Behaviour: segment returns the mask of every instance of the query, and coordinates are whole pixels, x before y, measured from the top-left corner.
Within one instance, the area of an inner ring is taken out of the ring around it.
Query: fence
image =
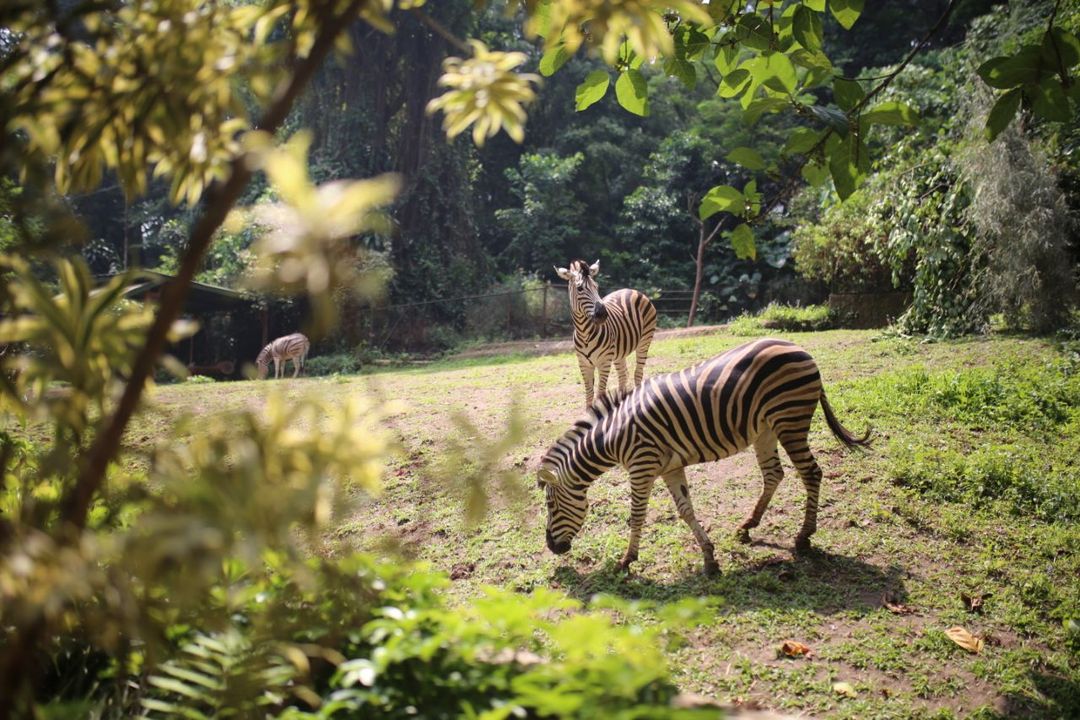
[[[438,350],[471,340],[514,339],[563,336],[569,332],[571,323],[568,295],[564,286],[545,284],[511,290],[403,303],[355,307],[346,312],[345,343],[351,346],[362,344],[376,351],[411,350]],[[669,324],[685,324],[692,297],[691,290],[652,290],[649,294],[659,314]],[[699,315],[699,321],[709,320]]]

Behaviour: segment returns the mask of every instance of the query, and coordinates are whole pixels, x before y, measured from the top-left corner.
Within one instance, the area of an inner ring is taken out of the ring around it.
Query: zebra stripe
[[[600,299],[596,278],[599,268],[598,260],[591,266],[580,260],[575,260],[566,268],[555,268],[559,277],[567,280],[574,331],[574,346],[585,387],[586,407],[591,406],[594,400],[594,375],[598,374],[598,395],[605,395],[611,364],[615,364],[621,394],[629,391],[626,358],[631,352],[635,353],[634,387],[641,384],[648,352],[656,328],[656,311],[648,297],[634,289],[619,289]]]
[[[625,396],[602,397],[543,455],[538,477],[548,505],[547,546],[558,555],[566,552],[582,526],[588,507],[586,492],[596,478],[618,464],[629,471],[632,491],[629,546],[620,564],[625,568],[636,559],[650,493],[656,477],[662,475],[682,519],[689,525],[703,553],[706,574],[718,571],[712,543],[695,517],[686,482],[685,466],[723,459],[753,445],[763,480],[763,492],[736,535],[744,542],[750,542],[749,530],[757,527],[783,475],[777,444],[783,447],[801,477],[807,493],[804,519],[795,544],[797,550],[807,550],[816,527],[821,472],[807,443],[811,419],[819,402],[831,432],[848,447],[868,445],[870,430],[860,439],[841,426],[826,398],[816,363],[805,350],[787,341],[762,339],[733,349],[687,370],[653,377]]]
[[[294,333],[274,340],[265,346],[259,354],[256,361],[259,371],[259,378],[263,379],[267,376],[269,362],[273,360],[275,371],[275,378],[281,378],[284,373],[286,361],[293,360],[294,370],[293,378],[297,377],[303,366],[310,348],[310,341],[302,333]]]

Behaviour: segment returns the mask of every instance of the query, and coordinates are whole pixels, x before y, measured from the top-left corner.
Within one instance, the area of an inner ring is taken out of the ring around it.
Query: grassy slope
[[[811,443],[826,474],[815,553],[795,558],[789,549],[801,518],[802,489],[791,467],[750,547],[733,542],[733,530],[755,501],[760,481],[751,453],[688,471],[697,513],[717,546],[722,575],[712,580],[700,576],[700,557],[689,530],[678,520],[662,482],[655,487],[639,563],[628,578],[613,567],[626,542],[629,490],[624,471],[613,471],[593,487],[589,519],[570,556],[556,559],[543,548],[543,509],[529,477],[541,452],[578,416],[584,398],[576,365],[570,355],[473,360],[359,377],[292,381],[289,392],[316,391],[332,398],[357,391],[406,401],[408,408],[393,421],[404,449],[387,474],[383,497],[366,501],[323,540],[323,552],[382,547],[387,541],[451,574],[454,594],[465,600],[489,583],[521,590],[550,585],[585,600],[598,592],[662,601],[697,595],[717,598],[714,620],[693,630],[671,662],[684,690],[830,717],[938,717],[1005,714],[1027,717],[1062,717],[1080,713],[1080,663],[1062,625],[1062,617],[1078,617],[1080,537],[1075,523],[1036,522],[1000,503],[940,503],[894,483],[901,457],[923,458],[925,449],[949,450],[960,456],[1008,442],[1051,455],[1062,443],[1026,428],[951,418],[948,412],[895,412],[891,408],[906,386],[888,379],[920,365],[935,373],[958,369],[1051,362],[1058,352],[1038,340],[1003,339],[924,345],[898,340],[876,341],[872,332],[836,331],[790,336],[814,354],[841,420],[855,431],[872,422],[879,434],[875,451],[867,455],[845,454],[817,418]],[[448,415],[463,409],[482,434],[501,435],[512,397],[520,401],[526,422],[524,438],[505,462],[527,473],[523,503],[502,502],[477,528],[463,528],[460,492],[433,470],[448,437],[457,432]],[[151,444],[174,412],[259,402],[271,383],[173,386],[158,392],[159,409],[143,423],[135,444]],[[720,334],[658,341],[647,372],[674,371],[747,340]],[[981,655],[971,655],[952,644],[942,631],[959,624],[987,640]],[[778,659],[776,650],[786,638],[805,642],[815,651],[810,659]],[[990,593],[983,615],[966,613],[960,593]],[[898,616],[882,606],[886,592],[915,610]],[[831,687],[837,680],[852,683],[859,697],[839,697]]]

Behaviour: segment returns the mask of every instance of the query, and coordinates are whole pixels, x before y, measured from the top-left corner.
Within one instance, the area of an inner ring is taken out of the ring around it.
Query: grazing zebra
[[[689,525],[703,553],[706,575],[718,571],[713,545],[695,517],[686,482],[684,467],[725,458],[753,444],[764,480],[762,495],[736,535],[744,542],[750,542],[749,529],[757,527],[783,475],[777,446],[781,444],[796,468],[807,491],[804,522],[795,542],[796,550],[808,550],[810,537],[815,531],[821,472],[808,446],[808,433],[815,408],[820,402],[829,428],[848,447],[868,445],[870,431],[858,439],[841,425],[827,402],[816,363],[805,350],[787,341],[764,339],[743,345],[681,372],[651,377],[626,396],[603,397],[543,455],[538,475],[548,508],[546,543],[554,554],[566,553],[583,523],[588,507],[586,494],[594,479],[617,464],[629,471],[632,491],[629,546],[619,565],[624,569],[637,559],[639,542],[651,490],[656,477],[663,476],[681,518]]]
[[[555,268],[559,277],[568,281],[569,298],[574,328],[574,346],[585,387],[586,407],[590,407],[594,400],[594,371],[598,371],[599,379],[598,394],[605,395],[611,364],[615,362],[621,394],[627,392],[628,376],[625,358],[633,351],[636,355],[634,386],[641,385],[648,352],[656,327],[656,310],[647,296],[634,289],[622,289],[611,293],[601,300],[595,278],[599,270],[599,261],[590,266],[580,260],[575,260],[566,268]]]
[[[275,369],[275,378],[283,377],[286,361],[292,359],[294,366],[294,378],[298,376],[304,365],[310,346],[309,340],[302,333],[294,333],[275,339],[264,347],[255,361],[259,371],[259,379],[263,379],[267,376],[269,362],[272,358]]]

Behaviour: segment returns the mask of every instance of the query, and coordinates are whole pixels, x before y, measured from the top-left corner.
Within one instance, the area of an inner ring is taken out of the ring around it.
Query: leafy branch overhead
[[[763,114],[792,113],[801,123],[790,131],[783,153],[784,173],[818,186],[830,181],[842,201],[857,189],[871,168],[870,138],[875,126],[916,125],[920,119],[915,107],[880,96],[947,21],[957,2],[952,0],[932,29],[914,45],[908,56],[883,77],[869,80],[846,77],[831,61],[824,46],[825,26],[832,19],[845,30],[853,27],[864,9],[864,0],[803,0],[793,3],[677,0],[525,0],[525,34],[541,42],[540,74],[550,77],[580,51],[595,52],[609,68],[593,70],[576,88],[575,107],[583,112],[604,98],[613,85],[617,104],[637,116],[649,114],[649,76],[662,73],[693,89],[705,74],[717,81],[717,96],[739,102],[747,123],[755,123]],[[1013,56],[996,58],[984,64],[978,72],[993,87],[1006,90],[989,115],[988,134],[991,140],[1012,120],[1021,105],[1047,121],[1072,118],[1080,94],[1069,74],[1080,61],[1080,42],[1071,34],[1053,26],[1053,16],[1041,46],[1026,46]],[[525,116],[516,103],[511,109],[481,111],[476,108],[447,115],[446,126],[452,137],[474,121],[477,142],[497,131],[501,122],[518,142]],[[701,204],[702,213],[728,212],[753,225],[761,216],[748,213],[754,203],[730,187],[719,186]],[[751,171],[777,175],[780,170],[761,161],[752,148],[736,148],[728,159]],[[747,256],[753,244],[746,231],[738,231],[739,256]],[[777,196],[764,205],[766,213],[781,200]],[[534,77],[525,75],[521,82],[526,89]],[[451,71],[444,79],[445,84],[455,77]],[[449,103],[449,94],[437,102]]]

